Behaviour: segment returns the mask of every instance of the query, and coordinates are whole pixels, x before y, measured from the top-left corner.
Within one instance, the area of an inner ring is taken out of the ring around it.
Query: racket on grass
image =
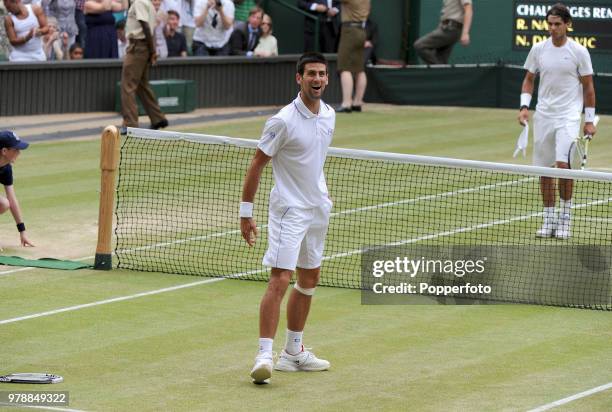
[[[584,170],[587,164],[588,156],[589,143],[592,138],[593,137],[589,135],[585,135],[577,138],[572,143],[569,150],[569,165],[571,169],[579,169]],[[593,123],[596,127],[599,121],[599,116],[596,116]]]
[[[61,383],[64,379],[60,376],[51,374],[43,373],[14,373],[12,374],[0,376],[0,382],[9,383],[19,383],[42,384],[48,384]]]

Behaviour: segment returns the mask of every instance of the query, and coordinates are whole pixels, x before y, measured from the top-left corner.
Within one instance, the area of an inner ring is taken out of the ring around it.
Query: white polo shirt
[[[270,195],[270,203],[282,207],[314,208],[330,202],[323,169],[328,149],[331,143],[335,125],[335,111],[321,100],[319,113],[315,115],[306,107],[298,93],[297,98],[290,104],[286,106],[266,122],[258,148],[272,158],[273,173],[275,184]]]
[[[583,89],[581,81],[581,77],[594,74],[589,53],[586,48],[569,38],[563,46],[559,47],[555,46],[550,38],[545,41],[535,44],[530,51],[524,66],[531,73],[540,73],[540,79],[538,91],[538,100],[536,111],[549,118],[571,120],[579,120],[583,107]]]

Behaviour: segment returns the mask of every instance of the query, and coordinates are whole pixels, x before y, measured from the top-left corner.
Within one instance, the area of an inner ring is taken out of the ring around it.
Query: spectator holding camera
[[[231,49],[230,38],[233,31],[234,15],[234,3],[230,0],[197,0],[194,9],[194,13],[196,28],[193,38],[192,51],[195,56],[226,56],[230,54]]]

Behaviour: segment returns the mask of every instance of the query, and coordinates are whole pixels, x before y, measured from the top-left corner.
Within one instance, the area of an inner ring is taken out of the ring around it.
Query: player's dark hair
[[[565,24],[572,22],[572,18],[569,9],[564,4],[560,3],[556,3],[549,9],[546,15],[546,20],[550,16],[556,16],[561,18]]]
[[[307,52],[302,54],[299,59],[297,63],[297,73],[303,75],[306,64],[311,63],[320,63],[325,64],[327,70],[328,63],[325,57],[321,53],[315,52]]]

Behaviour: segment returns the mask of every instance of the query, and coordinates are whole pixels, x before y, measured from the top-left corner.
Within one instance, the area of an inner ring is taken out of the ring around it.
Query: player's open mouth
[[[322,89],[321,88],[320,84],[319,86],[312,86],[313,89],[318,91],[318,90]]]

